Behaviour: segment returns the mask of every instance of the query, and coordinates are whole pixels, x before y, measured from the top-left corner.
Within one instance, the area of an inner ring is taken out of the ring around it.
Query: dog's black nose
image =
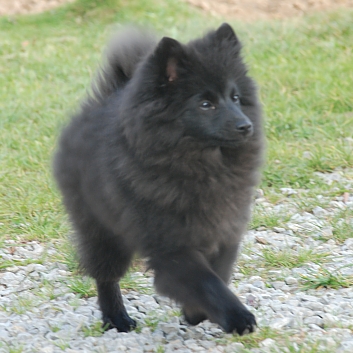
[[[242,134],[248,136],[246,135],[251,135],[253,131],[253,126],[251,122],[248,122],[244,121],[242,122],[238,122],[240,123],[236,124],[236,128],[237,132],[241,133]]]

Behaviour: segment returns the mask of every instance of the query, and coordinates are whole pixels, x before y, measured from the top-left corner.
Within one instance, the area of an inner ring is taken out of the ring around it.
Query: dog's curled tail
[[[123,30],[116,32],[112,37],[105,51],[105,62],[102,67],[98,72],[92,84],[93,99],[100,104],[113,93],[125,86],[132,76],[140,61],[153,50],[157,43],[156,37],[150,32],[143,29],[132,27],[128,27]]]

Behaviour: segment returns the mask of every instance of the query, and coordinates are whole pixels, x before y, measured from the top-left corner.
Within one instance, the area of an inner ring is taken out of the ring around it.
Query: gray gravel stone
[[[272,321],[271,322],[269,326],[274,329],[276,330],[291,326],[291,319],[287,317],[282,317],[284,318],[277,318]]]
[[[131,274],[138,290],[124,292],[124,302],[130,315],[138,321],[138,330],[127,334],[111,330],[101,335],[98,329],[101,317],[96,298],[79,298],[70,287],[71,274],[66,265],[61,263],[46,261],[41,264],[32,263],[22,266],[17,262],[39,259],[45,252],[54,255],[57,250],[50,246],[45,247],[37,242],[17,245],[14,240],[5,241],[0,253],[0,260],[16,260],[18,265],[3,269],[0,273],[0,342],[7,345],[0,347],[0,353],[7,353],[21,347],[23,353],[43,352],[48,353],[62,352],[61,343],[67,353],[90,352],[125,352],[129,353],[156,352],[158,346],[166,352],[191,353],[195,352],[224,353],[244,352],[244,346],[225,333],[215,324],[205,321],[195,327],[187,325],[183,318],[175,314],[181,309],[169,299],[152,293],[153,276],[149,273],[138,272]],[[259,327],[268,326],[272,329],[301,339],[297,342],[293,341],[293,351],[301,349],[298,343],[308,347],[307,352],[313,344],[321,351],[328,347],[334,352],[353,353],[353,287],[340,289],[324,288],[313,290],[303,290],[303,276],[318,276],[324,267],[332,275],[353,276],[353,236],[340,243],[333,239],[333,226],[330,222],[340,211],[353,206],[353,197],[344,200],[342,195],[329,200],[326,195],[318,195],[312,213],[302,211],[295,205],[296,193],[303,195],[303,191],[286,188],[281,191],[285,196],[278,205],[273,205],[267,201],[263,193],[259,192],[256,201],[256,207],[261,207],[268,212],[288,215],[289,221],[271,229],[262,228],[249,231],[245,238],[244,248],[251,249],[240,254],[240,263],[246,263],[246,270],[252,269],[248,276],[241,266],[235,266],[230,287],[256,316]],[[294,268],[269,268],[263,264],[262,252],[265,248],[277,251],[290,251],[295,255],[304,249],[327,254],[321,263],[307,262]],[[280,346],[276,338],[264,338],[258,348],[248,349],[251,353],[280,352],[288,352],[288,347]],[[353,190],[353,173],[347,179],[342,171],[329,175],[321,173],[321,177],[329,183],[343,183]]]
[[[344,341],[343,341],[339,347],[337,351],[339,353],[349,353],[353,352],[353,339],[348,340]]]

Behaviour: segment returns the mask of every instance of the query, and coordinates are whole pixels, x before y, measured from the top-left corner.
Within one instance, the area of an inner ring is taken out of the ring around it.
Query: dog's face
[[[183,46],[178,42],[169,38],[162,38],[155,52],[155,57],[159,62],[161,85],[165,94],[176,101],[169,103],[173,106],[178,105],[175,110],[181,112],[179,118],[183,123],[184,130],[183,134],[194,138],[203,142],[207,145],[222,146],[236,146],[246,141],[253,133],[253,123],[247,115],[242,111],[248,100],[246,96],[249,90],[249,83],[246,76],[246,69],[239,55],[241,46],[232,28],[225,23],[216,31],[201,39]]]
[[[208,87],[189,98],[186,103],[184,112],[181,116],[184,127],[184,134],[202,141],[207,145],[215,146],[228,147],[236,146],[246,141],[253,133],[253,125],[249,118],[242,112],[241,103],[241,93],[234,82],[230,81],[225,85],[223,93]]]

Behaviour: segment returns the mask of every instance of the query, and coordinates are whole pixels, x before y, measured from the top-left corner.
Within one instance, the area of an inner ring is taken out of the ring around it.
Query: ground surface
[[[237,18],[244,20],[271,19],[291,17],[299,16],[306,13],[315,11],[330,10],[340,7],[353,7],[353,0],[251,0],[247,1],[227,0],[186,0],[187,2],[208,12],[215,15]],[[0,0],[0,15],[8,15],[32,13],[36,13],[51,9],[64,3],[74,1],[72,0]]]
[[[282,201],[274,205],[264,199],[262,190],[258,190],[255,204],[256,214],[273,214],[281,226],[262,226],[248,232],[238,264],[234,269],[230,287],[257,317],[258,329],[256,333],[239,338],[230,334],[224,334],[218,326],[206,321],[194,327],[187,324],[181,315],[178,306],[166,298],[156,295],[152,287],[152,272],[133,272],[125,277],[122,283],[125,304],[128,312],[138,323],[137,330],[128,334],[111,330],[105,333],[101,331],[100,313],[91,281],[72,274],[66,264],[48,260],[57,254],[57,249],[35,241],[24,244],[11,240],[5,241],[0,256],[6,264],[17,264],[3,269],[0,273],[0,353],[62,353],[199,353],[353,353],[352,319],[353,315],[353,266],[353,238],[337,238],[338,233],[331,219],[336,218],[342,231],[345,220],[341,216],[353,210],[353,197],[348,193],[333,198],[317,195],[312,205],[316,204],[311,213],[299,211],[297,202],[300,195],[310,201],[306,191],[282,188]],[[342,170],[331,173],[317,173],[332,188],[343,188],[353,191],[353,170]],[[348,233],[352,223],[345,226]]]
[[[340,7],[353,7],[353,0],[252,0],[248,1],[226,0],[220,0],[216,1],[212,0],[187,0],[188,2],[213,14],[216,14],[228,17],[237,18],[248,21],[260,19],[273,19],[299,16],[306,13],[315,11],[330,10]]]
[[[0,0],[0,15],[11,15],[20,14],[37,13],[45,11],[56,7],[64,3],[71,2],[74,0]]]

